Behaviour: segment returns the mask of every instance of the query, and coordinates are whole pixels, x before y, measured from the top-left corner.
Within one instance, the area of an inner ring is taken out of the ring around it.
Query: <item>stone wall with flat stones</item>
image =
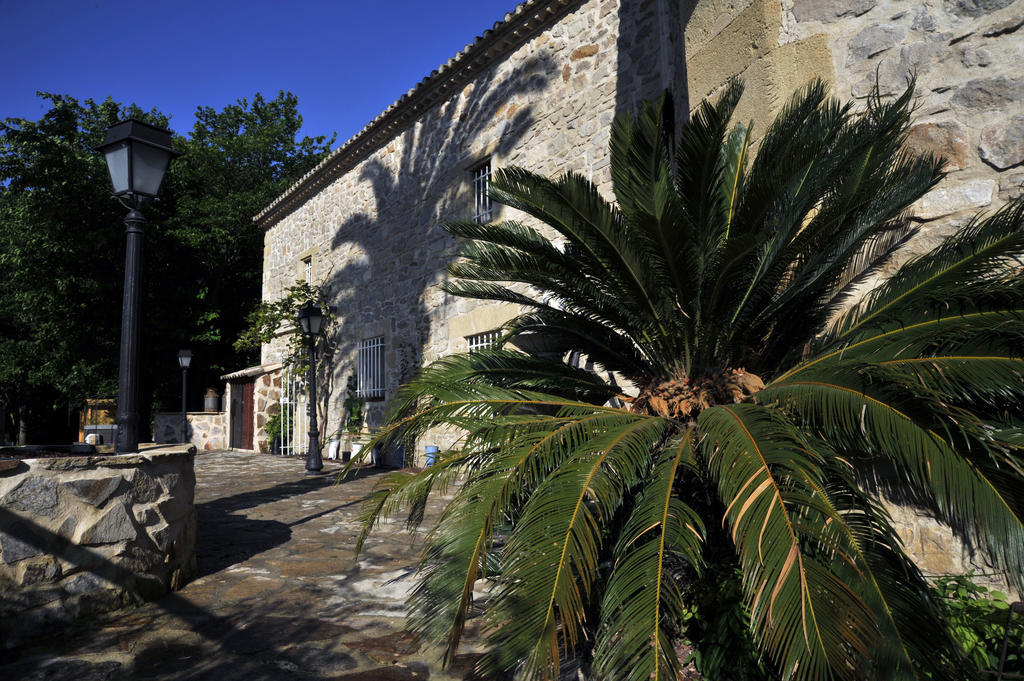
[[[209,451],[228,448],[227,419],[227,412],[203,412],[187,412],[187,431],[186,440],[200,451]],[[182,412],[161,412],[154,414],[154,442],[161,444],[182,442]]]
[[[0,648],[10,648],[58,623],[66,623],[90,614],[118,609],[142,600],[152,600],[184,585],[195,572],[196,515],[194,505],[195,478],[193,467],[195,448],[126,455],[24,459],[15,469],[0,472]]]
[[[613,0],[592,0],[576,4],[566,15],[457,88],[450,96],[426,109],[412,122],[319,192],[269,226],[265,236],[263,298],[271,301],[306,274],[304,260],[311,260],[314,280],[323,284],[339,316],[338,346],[332,359],[336,366],[333,423],[337,423],[346,379],[354,369],[359,341],[382,337],[385,395],[389,397],[421,364],[450,353],[467,350],[467,337],[496,329],[518,311],[515,307],[453,298],[441,290],[446,267],[456,255],[457,244],[440,226],[445,221],[473,218],[473,169],[488,160],[492,169],[515,165],[552,177],[571,170],[591,179],[605,195],[610,197],[609,132],[618,101],[634,102],[658,92],[668,83],[659,76],[658,50],[674,38],[658,3],[618,3]],[[647,37],[629,41],[629,61],[620,64],[618,25],[624,19]],[[370,400],[365,408],[369,427],[383,421],[385,400]],[[263,363],[281,361],[283,343],[271,343],[263,348]],[[524,217],[496,206],[494,218]],[[664,41],[647,33],[664,25]]]
[[[910,76],[917,75],[915,120],[906,144],[914,152],[939,154],[947,159],[947,178],[913,207],[920,232],[905,254],[927,251],[981,210],[990,212],[1010,198],[1021,194],[1024,181],[1024,95],[1024,0],[931,0],[914,4],[899,0],[708,0],[695,4],[686,23],[685,42],[689,104],[694,107],[705,97],[714,96],[731,76],[741,75],[747,88],[736,115],[736,121],[754,120],[756,138],[796,89],[817,76],[832,84],[835,95],[864,109],[876,82],[883,97],[902,93]]]

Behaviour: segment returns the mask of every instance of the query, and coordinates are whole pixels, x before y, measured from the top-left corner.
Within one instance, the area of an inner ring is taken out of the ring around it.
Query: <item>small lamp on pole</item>
[[[320,448],[317,420],[316,371],[316,343],[322,331],[324,316],[320,306],[313,301],[309,301],[299,311],[297,320],[307,344],[309,353],[308,386],[308,401],[307,412],[309,420],[308,445],[306,463],[306,475],[314,475],[322,473],[323,465]]]
[[[186,391],[187,387],[187,372],[191,362],[192,354],[190,350],[184,349],[179,351],[177,358],[180,367],[182,371],[182,391],[181,400],[182,422],[182,437],[181,442],[185,443],[189,440],[188,436],[187,417]]]
[[[94,149],[103,153],[111,179],[114,196],[128,200],[130,208],[124,220],[126,228],[126,247],[118,392],[116,452],[137,452],[139,439],[138,374],[142,247],[143,227],[146,221],[139,209],[145,201],[155,199],[170,161],[180,154],[171,147],[171,132],[132,118],[109,127],[104,142]]]

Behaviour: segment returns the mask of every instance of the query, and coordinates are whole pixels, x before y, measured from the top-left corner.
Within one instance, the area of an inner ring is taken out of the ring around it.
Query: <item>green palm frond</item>
[[[624,489],[635,483],[652,447],[661,439],[665,426],[659,419],[639,418],[620,411],[621,416],[609,421],[602,430],[566,449],[574,453],[540,484],[528,501],[502,552],[503,573],[493,606],[486,617],[500,630],[501,658],[523,659],[524,673],[531,678],[557,678],[562,654],[572,650],[585,636],[586,602],[598,573],[598,550],[601,545],[601,530],[618,507]]]
[[[860,490],[844,466],[831,466],[828,470],[824,492],[843,521],[832,526],[834,531],[842,533],[849,542],[852,560],[832,563],[840,579],[853,586],[876,615],[880,634],[867,677],[913,681],[931,678],[968,678],[969,674],[948,629],[943,624],[939,609],[921,573],[903,550],[900,538],[892,528],[889,515],[881,505]]]
[[[863,600],[834,573],[831,562],[847,560],[845,546],[828,527],[843,520],[820,494],[824,482],[820,459],[804,443],[798,431],[768,409],[753,405],[716,406],[701,413],[698,424],[702,432],[705,465],[727,507],[725,513],[740,560],[754,631],[767,652],[777,660],[785,678],[815,680],[835,675],[855,679],[857,670],[848,667],[847,650],[860,659],[869,660],[878,641],[872,613]]]
[[[968,313],[988,309],[1019,309],[1024,307],[1024,279],[1021,275],[1021,259],[1024,255],[1024,201],[1007,205],[991,217],[973,222],[947,239],[936,249],[907,263],[890,279],[871,293],[865,302],[856,306],[839,320],[832,338],[855,342],[878,329],[917,322],[929,317]]]
[[[829,380],[791,379],[775,382],[758,394],[758,402],[774,401],[797,414],[802,422],[822,432],[839,450],[866,451],[874,457],[891,462],[901,477],[900,482],[934,504],[939,516],[966,537],[973,538],[985,547],[996,564],[1017,580],[1024,574],[1024,508],[1016,504],[1003,485],[986,475],[982,465],[965,457],[937,432],[919,424],[907,410],[887,400],[885,394],[869,394],[876,389],[844,383],[840,375]]]
[[[614,553],[616,557],[601,606],[600,622],[594,654],[594,668],[598,677],[627,681],[670,680],[677,678],[679,666],[673,643],[684,609],[680,586],[670,568],[673,559],[698,568],[703,564],[703,522],[697,513],[675,497],[673,490],[679,468],[693,465],[693,433],[691,429],[667,447],[642,486],[636,502],[620,534]]]

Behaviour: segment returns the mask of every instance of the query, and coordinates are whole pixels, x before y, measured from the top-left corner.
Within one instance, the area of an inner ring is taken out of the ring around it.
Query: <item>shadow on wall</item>
[[[617,40],[618,63],[616,89],[616,112],[636,111],[642,101],[658,97],[667,89],[673,93],[677,127],[687,120],[691,105],[687,85],[687,70],[685,40],[685,30],[699,0],[651,0],[644,3],[621,3],[619,7],[619,32]]]
[[[427,349],[431,327],[455,312],[455,301],[437,288],[444,280],[446,267],[456,256],[458,245],[440,226],[446,220],[471,219],[473,202],[470,173],[475,164],[494,154],[499,160],[521,141],[534,122],[532,107],[521,99],[541,94],[558,69],[549,53],[542,53],[502,78],[478,77],[471,90],[433,107],[393,141],[393,154],[364,163],[358,179],[369,183],[375,206],[372,214],[364,212],[351,215],[338,226],[331,243],[335,265],[324,285],[330,300],[338,306],[337,344],[334,349],[334,385],[342,385],[353,367],[359,340],[384,335],[385,388],[388,397],[417,370]],[[380,426],[384,417],[384,402],[372,401],[366,404],[366,425]]]

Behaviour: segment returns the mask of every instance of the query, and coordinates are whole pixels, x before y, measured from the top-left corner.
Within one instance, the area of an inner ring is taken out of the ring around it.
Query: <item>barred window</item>
[[[357,350],[357,366],[358,386],[357,390],[360,397],[371,399],[384,397],[384,356],[383,348],[384,344],[382,335],[374,338],[366,339],[359,342]]]
[[[488,159],[473,169],[474,218],[475,222],[483,224],[491,221],[493,216],[491,201],[488,191],[491,177],[491,168],[490,159]]]
[[[499,330],[492,330],[482,333],[473,335],[466,338],[468,346],[468,351],[471,353],[480,351],[488,348],[492,346],[500,336]]]

